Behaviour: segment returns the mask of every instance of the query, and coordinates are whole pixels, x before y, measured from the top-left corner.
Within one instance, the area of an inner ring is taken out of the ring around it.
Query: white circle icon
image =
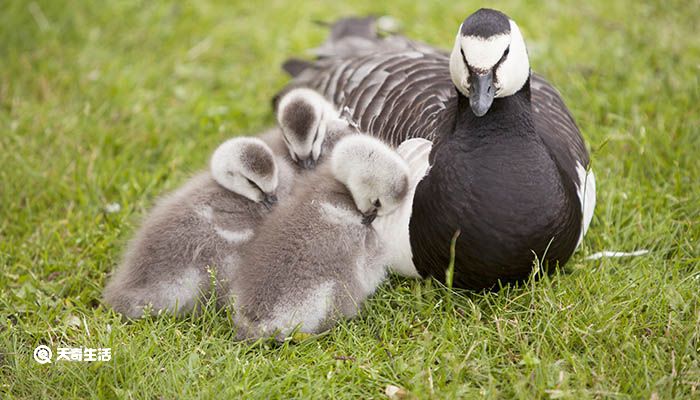
[[[42,364],[51,363],[52,355],[52,350],[48,346],[40,345],[35,348],[33,355],[34,358],[37,363]]]

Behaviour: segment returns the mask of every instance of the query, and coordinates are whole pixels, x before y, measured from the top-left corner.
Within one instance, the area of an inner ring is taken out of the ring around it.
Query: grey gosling
[[[333,105],[320,94],[314,90],[306,88],[294,88],[284,93],[278,100],[276,110],[278,127],[270,130],[261,136],[271,147],[277,155],[285,155],[289,161],[296,165],[299,171],[315,168],[325,157],[343,136],[358,132],[340,114]]]
[[[406,201],[410,188],[410,168],[399,155],[380,140],[364,135],[349,135],[339,141],[331,153],[329,161],[295,183],[295,194],[289,201],[273,211],[260,227],[256,235],[243,251],[232,285],[232,300],[239,340],[274,336],[281,341],[296,329],[304,333],[318,333],[328,329],[341,318],[355,316],[364,300],[373,293],[386,276],[386,266],[391,257],[385,250],[384,235],[376,231],[375,224],[396,211]]]
[[[241,246],[252,238],[256,227],[277,200],[277,196],[286,196],[290,188],[289,181],[294,172],[283,163],[277,163],[270,148],[257,138],[234,138],[218,146],[211,159],[210,170],[199,173],[179,189],[159,200],[129,244],[123,259],[104,290],[104,301],[128,318],[141,318],[149,306],[152,314],[164,311],[179,314],[193,312],[211,289],[210,267],[214,271],[217,281],[217,292],[224,289],[220,287],[231,279],[229,267],[238,263],[237,255]]]

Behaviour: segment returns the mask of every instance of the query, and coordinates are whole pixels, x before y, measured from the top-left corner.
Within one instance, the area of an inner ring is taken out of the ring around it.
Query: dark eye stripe
[[[494,69],[502,63],[505,59],[509,53],[510,48],[510,44],[504,51],[504,52],[502,56],[496,64],[494,68]]]
[[[509,53],[510,48],[510,44],[504,51],[503,55],[502,56],[499,60],[494,66],[493,69],[494,73],[493,80],[494,83],[498,83],[498,76],[495,72],[506,58]]]
[[[467,63],[466,57],[462,48],[460,46],[460,51],[463,61],[467,67],[469,66],[468,61]]]

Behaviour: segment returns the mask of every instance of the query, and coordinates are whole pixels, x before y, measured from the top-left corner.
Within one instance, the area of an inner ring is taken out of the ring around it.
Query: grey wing
[[[327,58],[318,60],[296,77],[291,85],[309,87],[318,91],[331,101],[351,123],[362,131],[396,145],[409,138],[418,137],[433,140],[451,118],[446,118],[456,97],[447,67],[447,56],[436,52],[426,53],[400,50],[381,53],[373,52],[351,58]]]
[[[589,156],[579,129],[557,90],[541,76],[533,73],[531,79],[531,87],[532,105],[534,113],[536,129],[555,160],[564,171],[576,171],[578,162],[582,167],[587,168],[589,163]]]
[[[590,159],[581,134],[572,116],[557,90],[542,77],[532,73],[531,82],[531,94],[536,128],[539,134],[559,168],[560,172],[565,179],[565,184],[574,184],[581,205],[582,219],[582,230],[579,239],[579,244],[587,230],[593,216],[596,202],[596,190],[595,177],[590,168]]]

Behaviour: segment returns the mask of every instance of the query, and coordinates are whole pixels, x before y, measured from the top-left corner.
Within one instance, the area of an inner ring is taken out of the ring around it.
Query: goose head
[[[524,40],[516,23],[498,10],[480,9],[464,20],[459,29],[450,58],[450,72],[453,83],[461,94],[469,99],[471,109],[476,116],[481,117],[487,113],[495,98],[507,97],[516,93],[525,85],[530,75],[529,60]]]
[[[406,198],[409,190],[409,170],[407,164],[399,155],[380,140],[366,135],[349,135],[340,140],[332,151],[330,160],[332,175],[347,188],[351,194],[356,207],[363,216],[362,222],[367,225],[371,224],[377,216],[381,217],[395,211]]]
[[[297,88],[286,93],[280,100],[277,112],[278,123],[281,129],[283,138],[292,160],[305,170],[314,168],[321,154],[323,143],[326,137],[330,124],[340,119],[339,113],[322,95],[315,91],[307,88]]]
[[[277,201],[276,191],[278,186],[278,170],[272,150],[259,138],[233,138],[221,144],[213,153],[210,164],[211,173],[215,181],[228,190],[238,194],[252,201],[264,204],[267,208],[271,208]]]

